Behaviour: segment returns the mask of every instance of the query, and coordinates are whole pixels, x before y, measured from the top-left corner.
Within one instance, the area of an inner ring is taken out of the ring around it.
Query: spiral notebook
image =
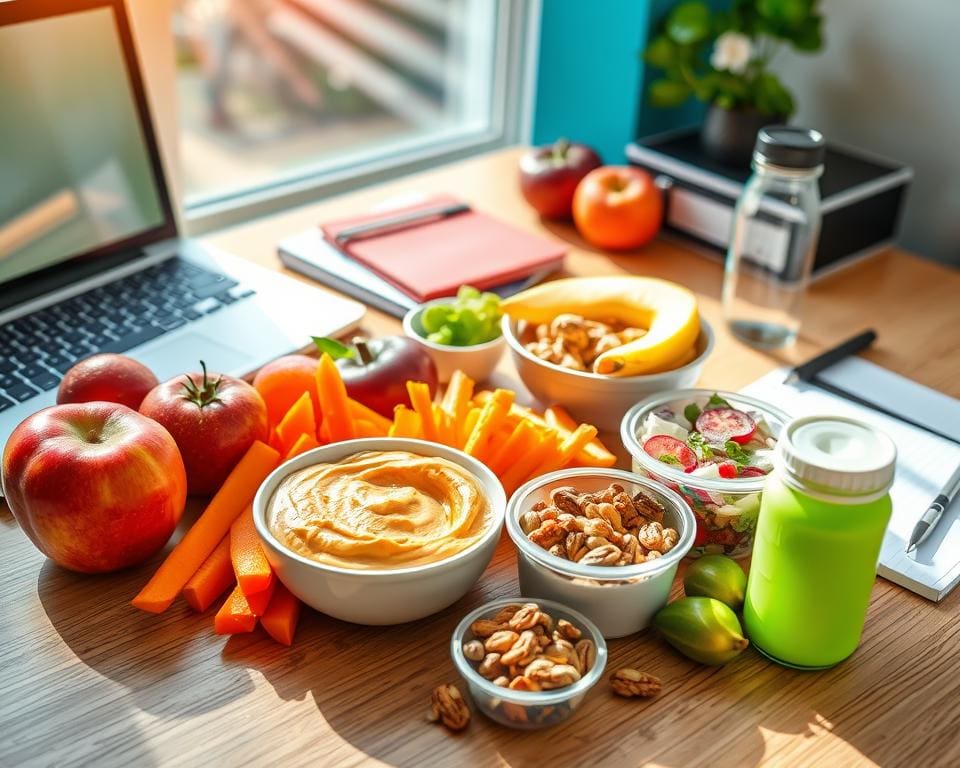
[[[960,463],[960,445],[938,437],[804,383],[783,384],[789,369],[779,369],[748,385],[743,392],[776,405],[794,417],[818,413],[846,415],[863,420],[886,432],[895,442],[898,452],[895,481],[891,491],[893,514],[882,546],[878,571],[879,575],[930,600],[939,601],[960,581],[960,498],[955,499],[929,537],[910,555],[905,553],[906,543],[917,521]],[[820,374],[825,380],[946,434],[960,436],[960,401],[911,381],[855,356],[838,363]]]

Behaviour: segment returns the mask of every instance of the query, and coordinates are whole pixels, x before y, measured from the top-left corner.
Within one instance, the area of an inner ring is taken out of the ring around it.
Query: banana
[[[734,658],[749,645],[734,611],[726,604],[713,598],[700,596],[683,598],[669,604],[658,612],[654,618],[653,624],[673,647],[693,660],[709,665],[722,665]]]
[[[630,326],[644,328],[648,332],[639,339],[604,353],[594,363],[594,372],[618,377],[652,373],[671,369],[680,365],[677,361],[688,357],[699,335],[700,324],[696,298],[692,292],[674,283],[654,278],[635,276],[596,276],[563,279],[538,285],[500,302],[502,311],[515,319],[536,323],[550,323],[558,314],[573,313],[594,320],[616,319]]]

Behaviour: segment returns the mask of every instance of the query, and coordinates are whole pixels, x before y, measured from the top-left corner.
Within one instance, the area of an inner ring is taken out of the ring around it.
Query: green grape
[[[502,316],[499,307],[500,299],[496,294],[489,292],[482,292],[471,286],[461,286],[455,299],[449,303],[434,305],[426,308],[420,316],[420,323],[427,338],[434,343],[458,346],[470,346],[487,342],[500,337],[500,320]]]

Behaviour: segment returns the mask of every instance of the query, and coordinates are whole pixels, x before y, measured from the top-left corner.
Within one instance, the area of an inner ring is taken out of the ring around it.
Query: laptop
[[[202,358],[210,370],[242,377],[274,357],[305,348],[313,335],[335,335],[356,326],[364,314],[364,306],[179,236],[123,0],[16,0],[0,4],[0,448],[20,421],[40,408],[53,404],[61,377],[75,362],[99,352],[119,352],[146,363],[161,380],[198,368]]]

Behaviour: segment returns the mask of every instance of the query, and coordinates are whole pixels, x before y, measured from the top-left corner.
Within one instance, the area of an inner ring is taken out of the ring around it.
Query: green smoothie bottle
[[[859,644],[883,538],[892,510],[888,491],[893,481],[896,449],[889,437],[863,422],[838,416],[818,416],[795,419],[785,426],[778,441],[774,468],[763,491],[744,606],[745,629],[753,646],[772,659],[787,666],[810,669],[831,667],[851,655]]]

